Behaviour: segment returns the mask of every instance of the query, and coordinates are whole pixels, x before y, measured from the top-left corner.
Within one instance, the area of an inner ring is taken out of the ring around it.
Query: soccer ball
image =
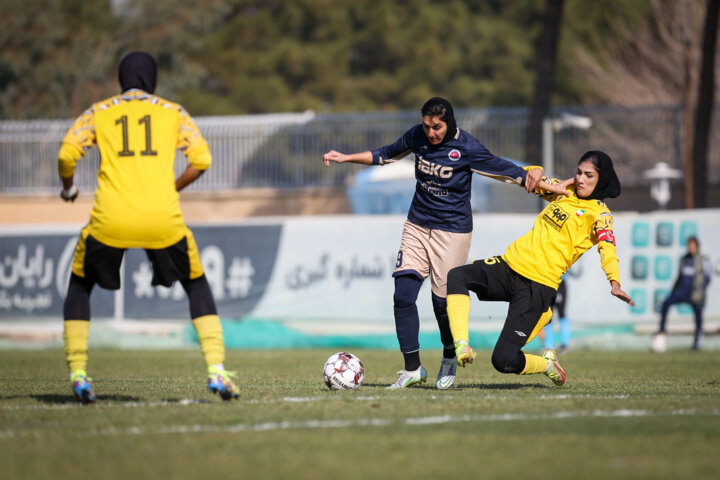
[[[362,382],[364,378],[364,368],[359,358],[350,353],[344,352],[339,352],[330,356],[325,363],[323,370],[323,379],[328,388],[332,390],[343,390],[356,389]]]

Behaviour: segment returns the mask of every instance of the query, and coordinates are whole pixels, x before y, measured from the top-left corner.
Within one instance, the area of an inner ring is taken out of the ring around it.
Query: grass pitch
[[[718,478],[720,443],[720,352],[672,352],[665,354],[574,351],[560,357],[569,377],[564,387],[556,387],[544,376],[501,375],[492,369],[489,352],[483,352],[471,367],[460,369],[456,388],[446,391],[433,389],[440,352],[422,352],[430,376],[428,384],[399,391],[386,391],[402,364],[399,352],[352,350],[366,365],[365,384],[356,391],[330,392],[321,381],[322,364],[334,350],[229,351],[226,366],[236,369],[243,396],[238,402],[224,402],[204,391],[204,367],[199,351],[135,351],[91,350],[89,370],[99,401],[83,408],[73,403],[62,351],[0,351],[0,462],[3,479],[18,479],[263,478],[315,479],[320,478],[551,478],[555,479],[662,478]]]

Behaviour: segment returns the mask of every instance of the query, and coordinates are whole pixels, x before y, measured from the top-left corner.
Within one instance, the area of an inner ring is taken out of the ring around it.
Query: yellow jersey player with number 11
[[[86,372],[90,313],[90,293],[95,284],[115,291],[120,288],[119,270],[125,250],[131,248],[144,248],[153,270],[153,285],[171,286],[175,281],[180,281],[189,298],[190,312],[208,369],[208,389],[226,399],[238,398],[238,389],[223,365],[225,353],[222,329],[211,290],[207,281],[192,232],[185,225],[179,202],[179,191],[197,179],[211,164],[210,149],[191,117],[182,106],[154,95],[157,73],[155,60],[148,53],[134,52],[123,57],[119,67],[119,77],[122,93],[94,104],[79,117],[63,139],[58,158],[59,173],[63,184],[61,199],[73,202],[79,193],[73,179],[77,162],[94,144],[98,145],[101,161],[98,173],[98,185],[88,225],[82,229],[73,260],[71,277],[64,305],[64,346],[75,397],[81,404],[94,403],[96,396]],[[186,155],[190,164],[179,178],[174,177],[174,161],[178,148]]]

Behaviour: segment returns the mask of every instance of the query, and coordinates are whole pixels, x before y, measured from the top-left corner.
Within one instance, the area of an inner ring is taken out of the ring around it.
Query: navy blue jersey
[[[676,281],[673,287],[673,294],[677,297],[690,299],[692,295],[694,287],[694,278],[696,273],[695,266],[695,260],[692,255],[687,254],[682,257]],[[712,267],[709,259],[703,258],[703,267],[705,279],[703,284],[703,288],[707,287],[710,281],[712,274]]]
[[[415,176],[417,180],[416,189],[408,215],[408,220],[423,227],[459,233],[471,232],[473,227],[471,205],[470,201],[472,176],[473,172],[518,185],[524,184],[526,171],[509,161],[494,155],[474,137],[459,128],[454,138],[439,145],[431,145],[423,130],[422,123],[413,127],[391,145],[372,150],[373,165],[382,165],[393,162],[407,155],[411,152],[415,154]]]

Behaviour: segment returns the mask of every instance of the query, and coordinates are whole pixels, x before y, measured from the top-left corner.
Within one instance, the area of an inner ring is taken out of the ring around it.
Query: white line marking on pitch
[[[77,431],[76,435],[81,437],[104,436],[200,433],[207,432],[222,433],[263,432],[283,430],[302,430],[361,427],[385,427],[395,425],[417,426],[459,423],[491,423],[496,422],[549,420],[573,418],[617,418],[640,417],[685,416],[720,416],[720,410],[701,410],[683,409],[660,411],[621,409],[622,410],[564,411],[549,413],[512,413],[456,416],[448,415],[398,419],[314,420],[298,422],[287,421],[252,424],[217,425],[178,425],[154,428],[131,427],[127,428],[110,428],[89,432]],[[0,439],[22,437],[40,437],[47,435],[48,431],[34,430],[24,430],[18,431],[10,430],[0,431]]]
[[[268,404],[281,402],[294,403],[307,403],[341,399],[348,401],[380,401],[405,400],[416,397],[408,395],[396,395],[392,394],[383,396],[375,395],[366,395],[334,397],[330,395],[299,397],[284,397],[280,399],[253,399],[245,400],[241,398],[240,402],[251,404]],[[657,395],[631,395],[627,394],[607,395],[579,394],[545,394],[530,396],[521,396],[487,394],[475,398],[479,400],[513,399],[524,400],[563,400],[586,399],[604,399],[657,398]],[[214,403],[209,399],[183,399],[175,401],[158,401],[144,402],[140,401],[122,402],[103,401],[101,396],[98,402],[90,408],[130,408],[153,407],[182,406]],[[78,408],[75,403],[66,403],[62,404],[45,404],[0,406],[0,411],[33,410],[58,410]],[[438,399],[449,400],[454,398],[452,394],[431,395],[430,399]],[[688,398],[688,396],[664,396],[664,398]]]

